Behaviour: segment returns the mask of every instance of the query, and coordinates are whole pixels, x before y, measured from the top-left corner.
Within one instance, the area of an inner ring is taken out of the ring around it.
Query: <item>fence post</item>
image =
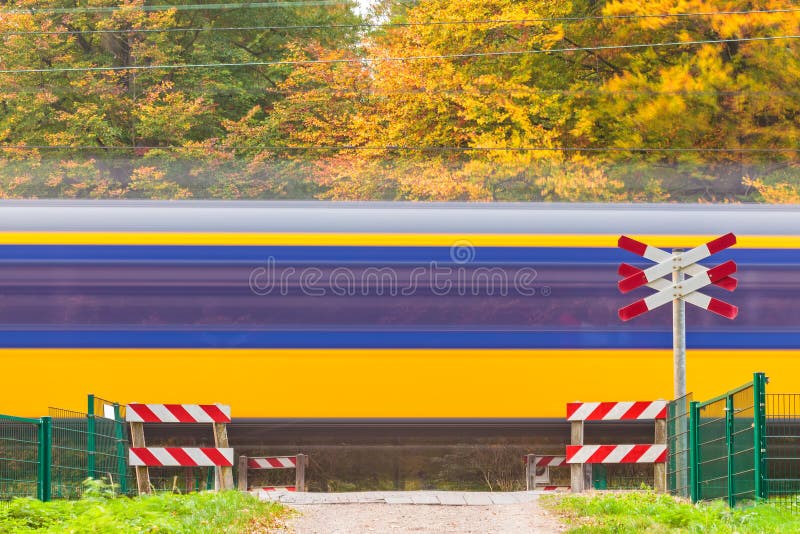
[[[95,402],[93,393],[88,395],[87,420],[87,476],[93,479],[96,478],[96,423],[94,409]]]
[[[296,454],[295,485],[295,492],[305,492],[305,470],[307,463],[308,457],[304,454]]]
[[[116,442],[117,465],[120,493],[123,495],[127,494],[127,462],[125,446],[125,423],[121,416],[121,412],[119,403],[114,403],[115,434]]]
[[[223,490],[233,490],[234,488],[232,467],[221,467],[214,469],[217,471],[219,479],[219,487]],[[215,446],[221,448],[228,448],[229,446],[226,425],[225,423],[213,423]]]
[[[534,454],[526,454],[526,490],[531,491],[535,489],[535,476],[536,470],[535,466],[536,458]]]
[[[698,432],[699,420],[699,409],[697,401],[691,401],[689,408],[689,456],[690,478],[690,493],[692,502],[695,503],[701,500],[699,467]]]
[[[667,489],[667,463],[654,463],[654,490],[658,493],[666,493]],[[655,427],[654,444],[667,444],[667,419],[655,419]]]
[[[676,434],[675,414],[677,406],[677,400],[673,399],[667,404],[667,417],[666,422],[667,436],[667,449],[668,453],[667,460],[667,484],[666,488],[667,492],[672,493],[677,489],[676,463],[676,453],[678,449],[677,445]]]
[[[238,470],[238,488],[240,491],[247,492],[248,489],[247,484],[248,457],[246,455],[242,455],[239,457]]]
[[[767,381],[764,373],[754,373],[754,478],[754,491],[756,501],[768,499],[768,488],[765,482],[766,474],[766,391],[766,385]]]
[[[585,483],[584,464],[570,464],[571,492],[576,493],[582,493],[585,489]],[[571,445],[583,445],[584,437],[584,424],[583,420],[571,422]]]
[[[137,489],[139,495],[147,494],[151,494],[151,488],[148,468],[145,466],[136,466],[135,469],[137,481]],[[145,439],[143,423],[137,422],[130,422],[131,436],[131,446],[135,448],[145,448]]]
[[[727,458],[727,497],[728,503],[731,508],[735,506],[734,453],[735,451],[733,443],[734,435],[733,429],[734,421],[734,408],[733,395],[726,395],[726,406],[725,410],[726,416],[726,436]]]
[[[38,498],[43,502],[48,502],[51,498],[51,459],[52,439],[51,418],[49,416],[40,418],[40,422],[38,430],[39,446],[38,456],[39,456],[38,474],[39,482],[37,490]]]
[[[215,490],[215,482],[218,477],[218,468],[209,468],[206,481],[206,490]]]

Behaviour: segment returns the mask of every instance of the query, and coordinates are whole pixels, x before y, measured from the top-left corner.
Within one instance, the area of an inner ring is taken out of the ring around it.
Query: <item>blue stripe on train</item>
[[[430,348],[539,349],[621,349],[672,348],[671,332],[641,331],[570,331],[530,332],[508,331],[353,331],[187,331],[125,330],[113,331],[19,330],[13,331],[0,331],[0,348],[7,348],[370,348],[379,349],[402,348],[419,349]],[[771,332],[707,331],[687,333],[687,345],[696,349],[800,349],[800,332]]]
[[[354,263],[379,263],[383,264],[439,262],[453,263],[450,247],[295,246],[179,246],[133,245],[0,245],[0,262],[127,262],[191,262],[260,263],[271,257],[278,262],[294,263],[321,262],[333,264]],[[475,247],[473,263],[603,263],[636,262],[637,256],[615,248],[578,247],[574,248],[549,247]],[[800,249],[732,249],[715,255],[712,264],[732,259],[744,264],[800,264]]]

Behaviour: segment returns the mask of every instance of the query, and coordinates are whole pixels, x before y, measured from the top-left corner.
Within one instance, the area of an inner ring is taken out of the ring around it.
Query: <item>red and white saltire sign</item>
[[[618,402],[575,402],[567,404],[567,421],[606,421],[666,419],[667,400],[657,400],[655,401]]]
[[[230,406],[219,404],[202,405],[194,404],[145,404],[133,403],[126,406],[126,422],[155,423],[231,423],[231,411]]]
[[[737,286],[737,280],[729,276],[737,271],[735,262],[729,261],[709,269],[696,263],[715,253],[730,247],[736,243],[736,236],[730,233],[682,253],[674,254],[658,248],[650,246],[626,236],[621,236],[618,242],[619,247],[657,263],[653,266],[643,270],[624,263],[619,266],[619,274],[624,277],[618,284],[620,291],[626,293],[642,286],[648,286],[658,292],[620,309],[619,316],[624,322],[679,298],[694,305],[730,319],[735,318],[738,314],[738,307],[701,293],[699,289],[711,284],[717,285],[732,292]],[[676,270],[682,271],[691,277],[676,283],[662,278]]]
[[[186,467],[203,466],[232,467],[234,454],[233,448],[170,447],[150,447],[142,448],[130,447],[129,452],[129,466],[138,466],[154,467],[165,466],[182,466]]]
[[[248,468],[253,469],[288,469],[295,468],[297,463],[296,456],[287,457],[272,457],[250,458],[248,460]]]
[[[283,491],[296,492],[296,487],[294,486],[265,486],[256,488],[256,489],[263,491]]]
[[[599,463],[608,464],[631,463],[662,463],[666,461],[667,455],[667,446],[663,444],[637,444],[635,445],[568,445],[566,455],[568,464],[590,464]]]
[[[563,456],[536,456],[536,467],[556,467],[561,466],[566,464],[566,458]],[[528,459],[527,455],[523,457],[523,463],[527,465]]]

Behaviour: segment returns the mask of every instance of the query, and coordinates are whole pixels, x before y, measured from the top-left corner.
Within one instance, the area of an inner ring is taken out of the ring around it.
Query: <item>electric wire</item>
[[[780,14],[800,12],[800,8],[787,8],[785,9],[729,11],[679,13],[579,16],[581,17],[560,17],[509,19],[490,19],[377,23],[295,25],[233,26],[213,27],[215,26],[176,28],[140,28],[89,30],[40,30],[0,32],[0,36],[41,35],[115,34],[120,33],[153,33],[213,31],[276,31],[321,30],[332,29],[337,30],[367,28],[389,28],[433,26],[480,25],[496,25],[530,24],[548,22],[577,22],[593,20],[630,20],[656,18],[681,18],[767,14]]]
[[[59,8],[36,8],[0,10],[0,14],[81,14],[104,13],[115,13],[125,10],[134,11],[157,12],[174,10],[179,11],[198,11],[244,9],[259,9],[263,8],[323,6],[341,5],[346,6],[353,2],[338,0],[296,0],[295,1],[249,2],[224,4],[220,3],[212,4],[185,4],[145,5],[124,7],[112,6],[79,7]]]
[[[601,147],[583,147],[565,146],[555,147],[533,146],[502,147],[482,146],[467,147],[457,146],[384,145],[376,146],[343,145],[339,146],[329,145],[312,145],[290,146],[263,145],[256,147],[238,147],[224,146],[216,147],[203,145],[193,146],[87,146],[61,145],[0,145],[0,150],[93,150],[97,151],[116,150],[148,151],[153,150],[177,151],[182,150],[188,151],[205,150],[213,148],[236,150],[256,148],[265,151],[403,151],[430,152],[638,152],[647,153],[651,152],[734,153],[777,153],[800,152],[800,147],[775,147],[771,148],[741,147],[621,147],[617,146]]]
[[[800,96],[800,89],[776,89],[772,90],[758,89],[681,89],[664,90],[651,88],[643,89],[613,89],[600,87],[576,89],[556,89],[533,87],[495,88],[489,89],[481,87],[458,87],[442,89],[431,89],[424,87],[411,88],[400,90],[382,90],[371,88],[361,89],[355,88],[341,89],[330,87],[319,87],[310,92],[300,92],[277,88],[273,85],[256,85],[249,87],[240,87],[214,90],[198,89],[187,92],[193,95],[234,94],[295,96],[306,101],[327,101],[321,96],[328,96],[361,98],[366,96],[377,97],[389,97],[413,95],[474,96],[500,95],[515,98],[539,95],[596,96],[609,96],[698,95],[727,96],[750,95]],[[71,90],[68,86],[52,84],[37,84],[27,86],[6,88],[16,94],[39,94],[44,90],[54,94],[72,95],[77,91],[87,94],[119,93],[119,89],[115,86],[98,89],[96,85],[89,90],[82,86]],[[5,88],[0,85],[0,91]]]
[[[495,57],[591,51],[618,50],[680,46],[694,46],[706,44],[718,44],[799,39],[800,35],[778,35],[741,38],[696,40],[653,43],[646,43],[527,50],[464,53],[397,57],[367,57],[347,59],[318,59],[207,63],[143,65],[82,67],[58,67],[15,69],[0,69],[0,74],[62,73],[73,72],[143,71],[148,70],[168,70],[192,68],[218,68],[272,66],[292,66],[326,64],[370,63],[381,62],[393,62],[448,59],[467,59],[483,57]]]

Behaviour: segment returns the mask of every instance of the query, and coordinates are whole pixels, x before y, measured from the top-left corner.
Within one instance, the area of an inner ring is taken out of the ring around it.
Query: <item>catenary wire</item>
[[[600,20],[666,18],[679,18],[766,14],[780,14],[800,12],[800,8],[788,8],[784,9],[678,13],[582,16],[583,17],[559,17],[512,19],[490,19],[388,23],[325,24],[309,25],[285,25],[209,27],[165,28],[141,28],[90,30],[45,30],[0,32],[1,36],[30,35],[65,35],[88,34],[145,33],[186,32],[203,31],[282,31],[340,29],[408,27],[431,26],[529,24],[547,22],[578,22],[592,20]]]
[[[645,43],[547,49],[467,53],[394,57],[370,57],[347,59],[320,59],[209,63],[145,65],[93,67],[58,67],[19,69],[1,69],[0,74],[51,73],[76,72],[139,71],[160,69],[169,70],[188,68],[215,68],[269,66],[294,66],[303,65],[389,62],[448,59],[466,59],[482,57],[495,57],[574,52],[652,48],[675,46],[694,46],[699,45],[799,39],[800,35],[779,35],[777,36],[765,36],[711,40],[678,41],[655,43]]]
[[[264,8],[324,6],[341,5],[350,5],[351,2],[339,0],[298,0],[294,1],[252,2],[203,4],[163,5],[146,5],[136,6],[135,9],[147,12],[156,12],[173,10],[180,11],[201,11],[243,9],[257,9]],[[0,10],[0,15],[5,14],[78,14],[101,13],[113,13],[131,8],[115,6],[98,6],[94,7],[43,8]]]
[[[221,146],[217,148],[235,150],[243,148],[249,149],[254,148],[267,151],[392,151],[445,152],[674,152],[713,153],[717,152],[728,153],[777,153],[800,152],[800,147],[755,148],[751,147],[604,147],[544,147],[540,146],[494,147],[481,146],[471,147],[447,146],[393,145],[371,146],[345,145],[338,146],[326,145],[279,146],[271,145],[264,145],[256,147],[239,147]],[[98,151],[113,150],[129,150],[133,151],[166,150],[172,151],[183,150],[190,151],[211,148],[205,145],[191,146],[86,146],[60,145],[0,145],[0,150],[94,150]]]
[[[277,88],[273,85],[262,85],[255,84],[250,88],[218,89],[210,91],[203,89],[192,91],[191,94],[229,94],[282,95],[297,96],[307,101],[315,101],[313,96],[361,97],[365,96],[386,97],[424,94],[429,95],[460,96],[468,95],[502,95],[514,97],[538,95],[565,95],[578,96],[595,95],[599,96],[614,95],[712,95],[725,96],[748,95],[791,95],[800,96],[800,89],[685,89],[663,90],[650,88],[644,89],[613,89],[598,87],[552,89],[526,86],[499,90],[495,88],[489,89],[478,87],[461,87],[442,89],[431,89],[420,87],[397,90],[378,90],[370,88],[364,90],[357,88],[340,89],[329,87],[314,88],[311,94]],[[34,85],[13,88],[15,94],[39,94],[44,90],[57,94],[72,94],[76,91],[64,85],[38,83]],[[98,91],[95,86],[90,93],[99,94],[107,92],[118,93],[118,87],[111,87]],[[79,87],[79,91],[86,92],[85,87]]]

